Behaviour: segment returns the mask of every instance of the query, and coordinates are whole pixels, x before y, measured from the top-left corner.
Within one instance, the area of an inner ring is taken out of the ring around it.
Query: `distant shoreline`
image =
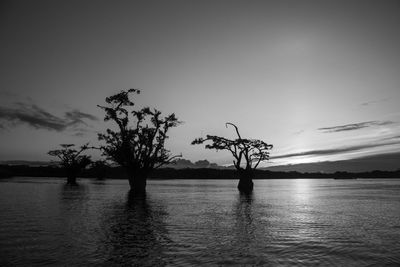
[[[400,177],[396,177],[386,178],[384,177],[364,178],[363,177],[352,179],[322,178],[304,177],[299,177],[295,178],[265,178],[253,179],[256,180],[300,180],[304,179],[319,180],[329,180],[346,181],[369,180],[400,180]],[[236,178],[196,178],[153,178],[148,178],[148,181],[159,181],[182,180],[202,180],[206,181],[219,180],[230,180],[235,181],[238,179]],[[10,177],[0,177],[0,181],[9,179],[13,180],[24,179],[58,179],[63,181],[65,177],[37,176],[14,176]],[[101,179],[90,177],[78,177],[77,179],[78,181],[82,179],[89,180],[97,182],[102,182],[106,181],[115,180],[126,181],[126,178],[107,178]]]
[[[400,170],[394,171],[382,171],[378,170],[369,172],[357,172],[359,173],[343,172],[325,173],[315,172],[311,173],[305,172],[305,173],[294,171],[287,172],[263,170],[255,170],[255,180],[260,179],[323,179],[327,178],[346,179],[391,178],[400,178]],[[155,179],[159,180],[168,179],[217,179],[219,180],[236,179],[236,173],[234,169],[189,168],[183,169],[161,168],[153,171],[148,179]],[[0,165],[0,178],[21,177],[65,177],[64,169],[53,166],[39,166],[15,165]],[[92,168],[85,170],[78,176],[84,178],[113,179],[127,179],[126,172],[120,167],[105,167],[101,169]]]

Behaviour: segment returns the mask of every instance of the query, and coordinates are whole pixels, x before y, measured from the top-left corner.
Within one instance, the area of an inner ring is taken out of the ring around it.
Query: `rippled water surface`
[[[145,199],[136,199],[128,194],[128,181],[118,180],[97,181],[81,179],[78,187],[65,186],[63,180],[50,178],[14,178],[0,181],[0,266],[69,266],[73,265],[94,266],[179,266],[198,265],[277,266],[281,265],[312,266],[400,266],[400,179],[386,180],[318,180],[308,179],[286,180],[255,180],[255,193],[249,196],[240,195],[236,189],[236,181],[226,180],[153,180],[148,182],[148,193]]]

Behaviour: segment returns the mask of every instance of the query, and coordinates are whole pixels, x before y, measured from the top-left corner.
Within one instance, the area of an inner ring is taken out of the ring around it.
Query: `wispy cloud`
[[[30,104],[19,102],[15,103],[14,107],[0,107],[0,121],[3,129],[4,128],[21,124],[25,124],[30,126],[36,129],[43,129],[57,131],[63,131],[71,127],[75,127],[79,125],[86,124],[84,120],[88,120],[95,121],[99,119],[91,114],[84,113],[78,110],[74,110],[66,112],[63,117],[59,117],[52,114],[46,111],[42,108],[34,104]]]
[[[84,119],[95,121],[99,119],[93,115],[81,112],[82,111],[77,110],[73,110],[65,113],[65,118],[71,121],[70,123],[73,124],[80,124],[78,123],[86,124],[84,121]]]
[[[362,103],[361,102],[361,106],[367,106],[375,104],[382,102],[388,101],[388,98],[384,98],[386,99],[376,100],[370,101]]]
[[[293,153],[269,157],[272,159],[278,159],[295,157],[304,156],[316,156],[335,155],[343,153],[353,152],[363,150],[363,149],[374,148],[391,145],[396,145],[400,144],[400,139],[395,141],[372,144],[367,144],[351,146],[336,148],[331,149],[313,150],[305,151],[303,152]]]
[[[380,126],[392,124],[395,122],[391,121],[366,121],[368,122],[364,122],[349,124],[336,126],[319,128],[317,129],[319,130],[326,133],[336,132],[349,131],[356,130],[364,128],[376,126]]]
[[[305,132],[305,130],[300,130],[293,133],[295,135],[299,135]]]
[[[16,94],[10,91],[5,90],[1,90],[0,92],[0,96],[5,97],[17,96],[16,95]]]
[[[400,139],[400,135],[396,135],[396,136],[387,137],[381,140],[396,140]]]

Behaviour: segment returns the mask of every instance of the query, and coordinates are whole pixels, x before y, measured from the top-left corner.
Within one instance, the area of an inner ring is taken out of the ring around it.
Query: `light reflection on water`
[[[64,186],[64,181],[59,179],[19,178],[0,181],[0,265],[40,266],[51,265],[85,265],[102,266],[125,265],[141,266],[234,265],[258,265],[335,266],[400,265],[400,180],[256,180],[254,194],[241,196],[236,189],[236,181],[214,180],[149,180],[147,197],[141,198],[129,195],[127,182],[119,180],[103,181],[81,180],[79,187]]]

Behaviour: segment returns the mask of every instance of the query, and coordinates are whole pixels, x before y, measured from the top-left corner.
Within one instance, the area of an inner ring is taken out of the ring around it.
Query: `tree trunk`
[[[139,174],[135,173],[137,174],[129,175],[129,182],[130,188],[133,193],[138,195],[142,195],[146,193],[146,187],[147,175],[142,173]]]
[[[77,185],[76,179],[77,175],[76,171],[72,170],[67,170],[67,184],[70,185]]]
[[[253,191],[253,183],[252,179],[255,177],[254,172],[252,169],[239,169],[238,172],[239,179],[238,188],[239,191],[245,193],[249,193]]]

